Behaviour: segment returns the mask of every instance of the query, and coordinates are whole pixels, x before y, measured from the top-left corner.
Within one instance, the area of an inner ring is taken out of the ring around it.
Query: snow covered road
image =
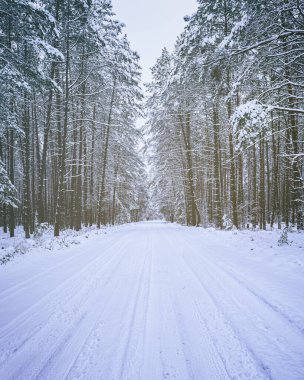
[[[304,281],[303,262],[296,259],[286,262],[276,259],[290,248],[269,247],[267,239],[263,243],[255,244],[251,235],[202,230],[158,222],[147,222],[118,228],[107,236],[93,236],[78,246],[56,254],[24,256],[14,262],[0,268],[0,380],[19,379],[148,380],[177,379],[183,380],[248,379],[304,380]]]

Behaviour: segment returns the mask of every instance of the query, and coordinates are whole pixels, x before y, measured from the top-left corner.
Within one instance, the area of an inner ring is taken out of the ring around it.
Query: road
[[[253,379],[304,380],[304,334],[302,293],[296,281],[286,282],[280,272],[273,271],[271,266],[244,258],[216,234],[202,234],[199,230],[160,222],[146,222],[119,228],[108,236],[96,236],[66,252],[32,261],[20,270],[20,263],[12,266],[10,277],[4,275],[0,281],[0,380],[19,379],[59,380],[63,379],[106,380],[160,380],[165,379],[196,380]]]

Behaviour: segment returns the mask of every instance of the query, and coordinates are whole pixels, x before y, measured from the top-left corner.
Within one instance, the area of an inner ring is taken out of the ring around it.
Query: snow
[[[53,47],[52,45],[40,38],[37,37],[30,39],[27,41],[31,43],[38,53],[41,60],[45,59],[47,55],[43,53],[46,52],[48,56],[52,56],[57,58],[60,60],[64,61],[64,56],[58,49]],[[44,52],[41,51],[40,48],[43,48]]]
[[[234,23],[234,24],[228,36],[224,37],[221,43],[219,44],[218,49],[222,50],[220,49],[232,48],[235,43],[236,38],[235,38],[237,34],[239,34],[247,25],[249,21],[249,18],[247,14],[242,12],[243,13],[240,21]]]
[[[9,232],[5,233],[3,232],[3,228],[0,228],[0,265],[12,260],[15,256],[22,255],[33,249],[38,248],[36,250],[39,254],[55,250],[60,251],[60,250],[75,244],[80,244],[83,238],[89,238],[90,235],[95,234],[103,234],[107,232],[105,228],[98,230],[94,227],[84,227],[79,231],[67,229],[61,232],[60,237],[54,237],[54,231],[52,226],[50,226],[46,223],[41,224],[36,226],[35,234],[29,239],[24,238],[25,233],[22,226],[18,226],[15,230],[14,237],[10,238]]]
[[[270,125],[269,118],[271,107],[266,108],[259,104],[256,99],[254,99],[238,106],[235,110],[231,118],[231,122],[233,127],[234,132],[237,137],[236,150],[240,150],[244,144],[250,142],[255,141],[260,132],[269,133],[267,129]]]
[[[37,247],[0,267],[0,379],[101,379],[110,380],[207,379],[254,379],[299,380],[304,378],[304,249],[303,233],[289,233],[290,245],[278,246],[280,231],[216,231],[212,229],[191,228],[162,222],[143,222],[106,230],[102,235],[93,231],[88,235],[78,237],[79,243],[62,250],[48,250]]]

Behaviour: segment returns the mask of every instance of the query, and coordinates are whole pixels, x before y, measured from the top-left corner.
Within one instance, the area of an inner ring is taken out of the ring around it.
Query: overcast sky
[[[137,51],[141,58],[141,64],[143,71],[143,81],[147,82],[151,80],[150,67],[154,65],[156,59],[160,56],[162,48],[166,46],[171,52],[173,48],[177,37],[183,30],[185,23],[183,19],[184,15],[191,15],[196,9],[196,0],[112,0],[113,10],[120,21],[126,24],[125,30],[128,36],[132,49]]]

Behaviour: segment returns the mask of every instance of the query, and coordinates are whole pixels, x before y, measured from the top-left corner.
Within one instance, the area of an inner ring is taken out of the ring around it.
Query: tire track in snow
[[[172,264],[170,272],[170,279],[168,275],[166,281],[166,285],[170,291],[171,311],[174,316],[175,326],[176,324],[176,330],[179,336],[180,344],[181,349],[183,354],[185,363],[187,370],[189,380],[193,380],[202,374],[201,368],[194,372],[194,358],[198,355],[193,355],[193,351],[190,355],[191,347],[189,341],[191,337],[185,333],[186,327],[184,321],[183,310],[189,311],[188,304],[189,299],[182,297],[182,300],[179,299],[183,296],[183,287],[181,291],[180,286],[179,288],[178,297],[174,296],[174,289],[172,289],[172,284],[176,284],[176,276],[179,275],[182,279],[182,271],[179,265],[180,263],[179,257],[177,256]],[[176,245],[173,245],[171,240],[167,236],[166,240],[168,244],[175,253],[176,250]],[[176,266],[175,271],[171,270]],[[209,375],[208,379],[213,379]],[[210,355],[210,351],[208,351],[208,356]],[[180,307],[181,303],[184,306]],[[224,377],[221,378],[224,380]]]
[[[80,301],[82,308],[89,304],[87,303],[89,292],[87,288],[86,290],[81,299],[77,298],[74,305],[69,303],[65,304],[63,309],[61,308],[55,312],[52,318],[48,319],[41,329],[27,340],[25,347],[20,347],[23,349],[14,352],[13,359],[9,361],[8,365],[4,365],[0,370],[0,374],[8,367],[8,373],[10,373],[12,368],[18,368],[18,365],[24,360],[24,356],[26,356],[26,362],[18,370],[16,378],[20,378],[28,379],[28,376],[23,377],[24,373],[27,373],[27,367],[29,362],[34,363],[38,361],[37,368],[43,366],[44,361],[48,362],[49,358],[52,354],[50,347],[55,344],[59,345],[63,344],[67,341],[67,337],[73,329],[78,327],[79,323],[85,318],[85,311],[78,311]],[[39,354],[37,357],[37,351],[38,350]]]
[[[270,312],[275,314],[277,318],[281,318],[283,323],[287,323],[289,327],[293,329],[296,334],[303,333],[302,329],[299,329],[298,326],[295,326],[294,321],[290,319],[276,307],[269,302],[263,297],[254,291],[243,282],[239,280],[236,276],[226,270],[220,265],[216,265],[216,270],[220,269],[221,275],[227,278],[233,282],[237,285],[241,287],[243,291],[247,291],[255,298],[257,302],[263,303],[264,305]],[[200,260],[205,262],[206,259],[209,265],[214,266],[214,264],[210,260],[203,257],[197,252],[196,253],[200,256]],[[234,297],[234,302],[240,307],[244,308],[244,304],[240,303]],[[224,290],[222,285],[218,280],[217,282],[219,287],[220,287]],[[213,276],[214,280],[216,278]],[[208,272],[211,273],[211,271]]]
[[[228,271],[222,264],[218,263],[216,265],[218,269],[220,269],[233,279],[234,281],[238,282],[240,286],[244,287],[262,302],[276,313],[280,314],[282,318],[284,318],[291,326],[298,333],[304,334],[304,320],[298,321],[294,320],[290,315],[280,307],[273,302],[267,299],[262,295],[260,291],[257,291],[253,289],[244,282],[240,280],[239,276],[244,278],[241,273],[236,273],[230,266]],[[211,265],[214,264],[208,257],[204,256],[203,259],[207,260]],[[192,247],[190,242],[186,238],[182,238],[187,242],[188,245]],[[203,255],[195,249],[196,254],[200,257]],[[201,249],[206,251],[206,247],[201,246]],[[207,248],[210,249],[210,247]]]
[[[143,379],[146,377],[143,377],[144,370],[149,362],[150,357],[148,350],[150,347],[148,339],[148,333],[149,319],[152,303],[152,296],[153,286],[152,288],[153,283],[152,279],[154,259],[153,255],[154,249],[154,241],[150,233],[150,242],[149,246],[150,254],[149,270],[148,277],[147,294],[145,308],[145,313],[143,333],[143,349],[142,364],[139,370],[139,379]]]
[[[194,372],[192,366],[192,364],[185,346],[185,340],[187,340],[183,331],[181,320],[179,319],[181,313],[178,313],[176,308],[176,304],[173,303],[173,294],[170,288],[169,275],[166,281],[167,283],[168,292],[165,296],[165,303],[167,306],[167,314],[171,314],[173,318],[172,324],[174,325],[177,337],[179,344],[179,348],[175,347],[175,350],[179,350],[182,354],[184,359],[185,367],[187,371],[188,376],[188,380],[194,380],[195,378]],[[179,318],[178,315],[179,314]]]
[[[83,273],[84,277],[82,282],[78,282],[78,286],[74,288],[70,286],[71,278],[60,285],[60,290],[64,290],[61,288],[66,288],[68,297],[62,299],[62,293],[60,294],[61,302],[59,305],[55,306],[53,313],[47,320],[44,319],[39,327],[21,342],[21,345],[16,344],[11,347],[10,355],[14,354],[14,358],[22,357],[24,349],[26,349],[26,345],[33,345],[33,339],[39,345],[40,341],[42,345],[41,350],[41,354],[45,351],[43,347],[50,337],[55,339],[53,329],[56,321],[60,323],[60,326],[69,324],[71,320],[74,321],[74,326],[83,319],[82,315],[76,320],[75,313],[79,308],[79,302],[81,302],[82,309],[88,303],[91,288],[96,283],[99,274],[106,272],[108,266],[118,260],[120,261],[123,251],[124,246],[119,250],[114,252],[113,256],[108,257],[108,260],[98,258],[98,260],[94,259],[91,265],[87,265],[79,272],[75,274],[77,280],[79,280],[79,273]],[[99,270],[95,273],[95,277],[90,279],[88,282],[87,277],[89,269],[94,266]],[[108,251],[116,248],[122,243],[120,239],[116,244],[108,248]],[[12,367],[9,362],[5,364],[5,367]],[[22,337],[23,326],[21,326],[21,336]],[[2,372],[4,367],[0,368],[0,375]],[[54,305],[50,303],[49,307],[52,308]],[[75,298],[74,304],[70,302]],[[9,355],[7,355],[6,360],[9,360]],[[19,350],[24,346],[23,351]],[[29,315],[29,319],[34,315]],[[37,346],[33,348],[37,351]],[[73,289],[73,293],[71,294],[71,289]],[[35,353],[33,353],[34,358],[35,360]],[[126,239],[130,239],[129,235]],[[39,306],[43,307],[43,303]],[[79,295],[79,290],[81,291]]]
[[[158,262],[158,258],[156,246],[157,240],[154,230],[151,239],[151,262],[149,274],[149,288],[148,299],[145,318],[144,319],[143,348],[143,358],[138,378],[135,380],[149,380],[162,379],[163,372],[161,367],[160,358],[160,319],[161,309],[159,300],[160,290],[157,266]]]
[[[242,287],[247,289],[251,294],[257,298],[273,311],[278,314],[282,316],[281,317],[285,319],[296,332],[304,335],[304,332],[303,321],[299,323],[293,319],[278,306],[273,304],[273,303],[265,298],[261,293],[254,290],[250,287],[243,281],[239,278],[236,276],[243,276],[240,274],[235,272],[230,267],[230,271],[227,271],[223,266],[219,264],[218,267]]]
[[[188,380],[192,379],[192,372],[191,365],[188,360],[183,349],[183,344],[180,333],[178,330],[178,326],[173,308],[170,287],[168,280],[172,267],[168,271],[168,267],[163,264],[163,268],[160,291],[160,309],[162,313],[160,329],[160,356],[162,371],[162,379],[171,379]]]
[[[205,379],[212,380],[222,379],[220,380],[230,379],[225,363],[214,345],[212,336],[204,321],[198,312],[197,305],[194,301],[192,293],[189,291],[185,291],[186,297],[184,297],[182,302],[175,301],[176,309],[175,314],[180,334],[184,347],[183,349],[186,360],[191,363],[191,368],[192,374],[191,379]],[[186,307],[188,311],[187,315],[177,310],[182,310]],[[197,347],[194,352],[192,347]],[[197,358],[195,363],[193,358]],[[195,333],[193,331],[195,325]]]
[[[13,329],[14,325],[20,326],[25,324],[29,318],[30,318],[35,314],[39,315],[41,311],[41,306],[45,305],[45,301],[49,299],[53,302],[54,297],[64,289],[72,290],[68,286],[71,282],[79,280],[79,275],[83,275],[84,279],[86,276],[86,274],[90,268],[96,265],[101,261],[105,259],[111,260],[114,257],[105,257],[105,252],[116,249],[122,242],[127,237],[124,237],[105,250],[103,255],[99,256],[92,260],[87,264],[81,267],[79,271],[74,273],[54,288],[44,296],[39,298],[39,300],[26,309],[20,314],[14,318],[8,323],[0,328],[0,341],[6,337],[6,334],[10,334]],[[79,287],[77,288],[71,288],[76,292]]]
[[[127,298],[131,300],[130,304],[113,305],[113,302],[108,304],[107,308],[92,331],[79,355],[69,373],[66,379],[75,379],[80,377],[83,379],[96,379],[90,375],[93,367],[99,374],[99,378],[106,379],[132,379],[136,378],[134,372],[138,375],[141,363],[141,359],[143,348],[140,344],[143,333],[136,330],[139,326],[144,326],[143,320],[145,316],[145,307],[147,307],[148,299],[146,296],[148,292],[148,287],[143,287],[144,283],[149,283],[149,271],[151,256],[149,248],[142,251],[145,252],[141,261],[133,252],[131,244],[128,251],[126,248],[126,255],[129,267],[135,265],[138,275],[137,279],[133,281],[131,290],[122,283],[123,288],[119,290],[120,297],[113,297],[114,301],[119,299],[125,291]],[[123,320],[118,328],[105,331],[106,323],[109,319],[109,314],[114,311],[119,315],[121,308],[123,311]],[[111,341],[116,343],[110,347],[103,346],[103,338],[107,342]],[[144,304],[139,313],[138,311],[138,304]],[[98,370],[94,367],[99,364]],[[133,264],[131,259],[135,260]],[[99,356],[103,353],[102,357]]]
[[[53,266],[47,267],[49,268],[35,275],[12,286],[0,292],[0,305],[6,301],[9,298],[13,296],[18,295],[19,291],[26,287],[36,285],[34,284],[39,284],[39,280],[42,279],[45,281],[45,276],[52,272],[61,268],[65,268],[68,263],[73,263],[77,258],[82,256],[84,254],[83,250],[75,255],[69,257],[61,261],[57,264]],[[112,238],[111,241],[116,239]]]
[[[199,276],[197,272],[197,259],[192,270],[214,301],[222,311],[230,322],[233,329],[249,350],[256,359],[262,369],[267,373],[271,379],[273,375],[277,379],[285,380],[292,369],[297,368],[299,373],[299,379],[304,376],[303,370],[304,360],[303,352],[304,348],[303,340],[294,334],[294,330],[290,331],[286,334],[286,328],[290,327],[284,318],[266,305],[250,292],[235,281],[219,267],[201,254],[195,249],[184,239],[182,239],[186,244],[190,250],[196,254],[199,260],[203,264],[204,272],[201,270]],[[279,351],[282,362],[289,363],[280,372],[274,375],[270,373],[272,356],[269,347],[278,355]],[[249,322],[253,331],[255,331],[259,334],[257,340],[248,329]],[[243,319],[243,323],[240,325],[235,323],[235,314],[238,320]],[[245,292],[242,298],[245,302],[238,301],[241,292]],[[266,355],[264,347],[266,340],[268,349]],[[284,332],[283,342],[278,341]],[[216,300],[222,299],[221,307]],[[192,260],[192,256],[187,256],[188,260]],[[230,309],[233,304],[235,305],[233,310]],[[249,307],[248,302],[253,305]],[[263,325],[262,329],[258,324]],[[213,287],[208,285],[213,283]],[[286,347],[290,348],[286,352]],[[291,366],[289,371],[287,366]],[[288,342],[284,341],[288,338]],[[209,278],[207,281],[206,276]]]
[[[142,380],[166,379],[195,380],[191,359],[186,352],[179,325],[177,320],[172,296],[173,292],[174,282],[171,283],[172,276],[171,275],[174,270],[174,262],[175,258],[172,254],[172,250],[169,249],[171,245],[166,233],[160,232],[154,237],[159,246],[154,247],[153,268],[153,284],[149,306],[149,315],[147,315],[147,328],[145,340],[146,350]]]
[[[175,310],[176,319],[180,328],[178,329],[186,348],[186,344],[191,355],[187,354],[185,350],[185,359],[189,355],[192,360],[192,368],[194,365],[194,358],[199,356],[194,374],[196,374],[192,379],[229,379],[235,376],[229,365],[227,367],[227,361],[234,364],[235,359],[231,357],[230,352],[223,352],[221,347],[227,344],[231,346],[231,342],[235,341],[235,337],[230,335],[224,343],[222,340],[220,348],[214,341],[214,332],[222,336],[225,329],[212,331],[206,322],[206,320],[203,316],[206,310],[210,313],[211,309],[215,310],[212,320],[214,320],[214,316],[218,317],[221,312],[213,302],[210,305],[210,298],[203,287],[203,294],[200,282],[197,287],[197,278],[183,257],[183,245],[173,245],[170,240],[171,245],[178,254],[175,260],[178,263],[177,270],[181,278],[187,278],[187,284],[181,284],[174,298]],[[200,297],[200,304],[204,304],[202,312],[194,295],[199,293]],[[247,361],[244,367],[252,367],[252,360]],[[190,273],[190,277],[184,275],[185,269]],[[195,279],[195,283],[188,283],[191,277]],[[244,348],[237,350],[238,358],[243,349]],[[247,378],[238,373],[238,379]],[[252,377],[252,379],[265,379],[265,377]],[[195,352],[191,352],[192,346],[196,347]],[[198,355],[198,347],[200,347],[200,351]],[[256,371],[254,367],[252,374]],[[248,353],[244,352],[247,358]],[[174,283],[174,278],[171,282]],[[205,293],[204,297],[201,296]]]
[[[109,287],[113,288],[113,279],[111,276],[107,276],[105,283],[99,282],[94,290],[94,295],[89,294],[90,298],[89,302],[85,305],[86,312],[80,323],[75,324],[75,330],[76,334],[69,334],[61,345],[57,344],[57,350],[53,353],[52,357],[41,370],[37,378],[45,380],[52,380],[57,377],[64,379],[68,377],[81,352],[95,330],[102,316],[110,303],[110,299],[107,298],[102,308],[97,309],[97,313],[91,313],[100,299],[103,292],[106,292]],[[121,250],[114,271],[118,271],[126,262],[125,251]],[[121,287],[121,279],[116,277],[114,280],[116,289]],[[60,357],[60,362],[64,363],[65,367],[59,366],[60,370],[58,370],[58,357]],[[99,275],[104,272],[104,268],[99,274]]]
[[[135,361],[135,356],[134,350],[136,350],[138,342],[134,342],[132,347],[133,351],[131,354],[128,350],[131,346],[131,339],[136,341],[136,337],[134,337],[134,331],[136,316],[136,312],[138,308],[140,301],[146,300],[144,308],[145,312],[142,315],[146,314],[147,309],[147,297],[142,296],[149,294],[149,289],[143,286],[144,284],[144,278],[148,276],[150,270],[151,262],[151,253],[149,249],[145,254],[145,257],[141,271],[141,274],[138,281],[135,295],[132,297],[134,300],[132,307],[130,316],[128,317],[128,321],[127,336],[125,337],[124,346],[120,355],[120,369],[118,373],[118,379],[132,379],[128,373],[134,371],[134,364],[131,363]],[[128,374],[124,376],[125,372]],[[146,263],[149,262],[149,264]]]
[[[222,307],[220,307],[217,301],[209,290],[214,284],[210,280],[207,288],[200,278],[190,265],[185,260],[185,263],[196,280],[200,287],[201,291],[204,294],[203,303],[199,297],[193,300],[194,307],[197,316],[205,330],[207,330],[217,354],[221,360],[230,379],[248,379],[252,380],[257,379],[272,379],[269,373],[265,372],[265,368],[259,359],[234,328],[229,318],[226,314]]]

